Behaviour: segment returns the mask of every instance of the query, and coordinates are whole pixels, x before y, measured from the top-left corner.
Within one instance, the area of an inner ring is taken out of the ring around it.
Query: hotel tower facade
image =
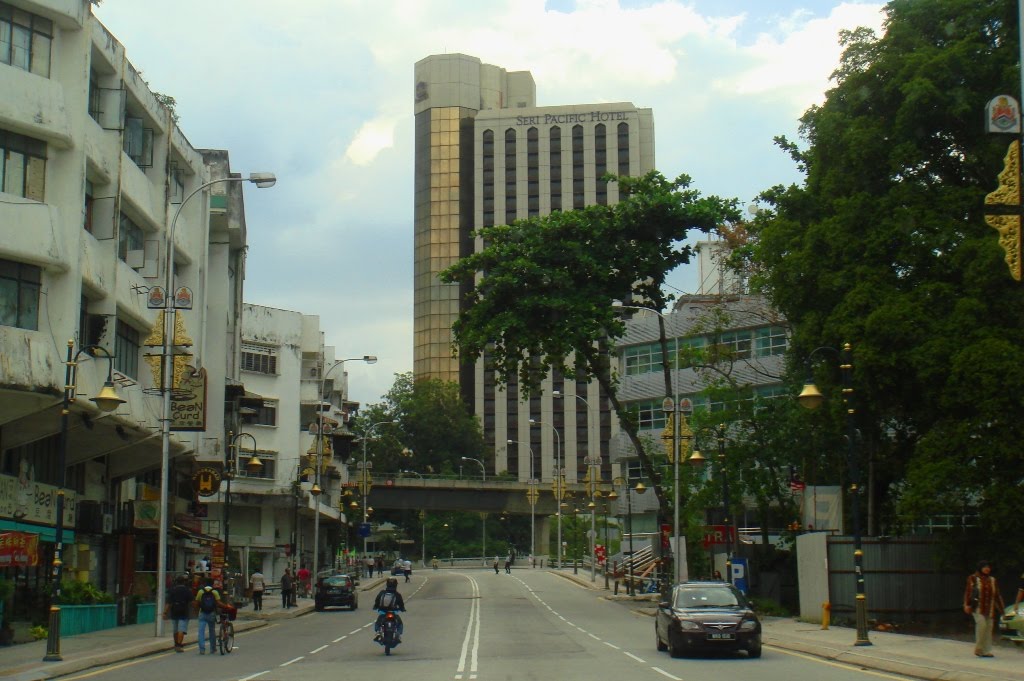
[[[542,393],[523,400],[515,383],[500,384],[482,362],[464,363],[453,357],[451,328],[464,298],[462,285],[440,283],[437,273],[481,246],[471,238],[472,229],[598,204],[614,204],[618,199],[618,185],[599,181],[603,173],[637,176],[654,169],[653,112],[626,102],[537,107],[535,81],[528,71],[507,71],[464,54],[429,55],[415,64],[414,335],[414,377],[458,381],[463,395],[481,421],[487,446],[493,453],[493,470],[488,460],[488,474],[508,472],[523,480],[534,478],[551,483],[560,464],[568,484],[585,479],[589,461],[601,457],[602,480],[610,476],[609,444],[615,419],[597,385],[552,375],[545,378]]]

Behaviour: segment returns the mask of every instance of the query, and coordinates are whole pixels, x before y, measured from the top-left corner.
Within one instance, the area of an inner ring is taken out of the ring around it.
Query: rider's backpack
[[[200,611],[207,614],[215,612],[217,600],[213,590],[204,590],[204,591],[200,599]]]
[[[386,591],[382,593],[380,600],[380,609],[385,610],[389,610],[394,607],[396,602],[395,593],[390,591]]]

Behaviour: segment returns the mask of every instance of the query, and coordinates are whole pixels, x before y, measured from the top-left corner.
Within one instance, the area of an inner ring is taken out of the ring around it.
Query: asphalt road
[[[820,681],[864,681],[868,678],[905,678],[841,666],[822,660],[765,647],[762,659],[747,659],[744,654],[674,658],[655,650],[653,619],[632,609],[628,602],[614,602],[549,572],[518,570],[511,575],[484,570],[419,572],[410,584],[399,584],[408,608],[404,641],[388,658],[372,640],[372,594],[364,593],[358,611],[330,610],[280,622],[238,635],[232,655],[199,655],[194,648],[183,654],[163,653],[64,678],[109,681],[202,679],[206,681],[233,680],[296,681],[349,678],[397,678],[418,680],[496,680],[591,681],[603,679],[710,681]]]

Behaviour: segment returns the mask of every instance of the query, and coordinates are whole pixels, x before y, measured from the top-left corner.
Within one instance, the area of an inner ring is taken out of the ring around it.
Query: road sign
[[[371,528],[370,523],[360,523],[358,527],[358,532],[359,536],[365,538],[370,536],[371,532]]]

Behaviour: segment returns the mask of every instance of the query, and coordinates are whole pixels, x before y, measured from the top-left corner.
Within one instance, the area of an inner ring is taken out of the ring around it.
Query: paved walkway
[[[932,681],[1024,681],[1024,650],[1006,642],[997,643],[994,658],[976,658],[970,642],[875,631],[870,632],[871,646],[854,646],[854,630],[840,627],[822,630],[820,626],[787,618],[764,618],[764,644],[780,650],[815,656],[841,663]],[[153,624],[135,625],[63,638],[61,644],[62,662],[42,662],[47,647],[45,640],[0,649],[0,679],[15,681],[32,681],[48,679],[171,649],[173,645],[170,623],[165,621],[163,638],[155,638]],[[301,616],[314,610],[312,599],[300,599],[298,607],[283,610],[278,596],[265,598],[263,611],[257,614],[249,608],[240,612],[235,624],[236,632],[264,626],[271,621]],[[601,578],[592,584],[586,574],[575,575],[568,569],[555,574],[597,591],[610,600],[623,601],[634,600],[636,610],[653,616],[656,608],[654,597],[644,596],[633,599],[623,593],[617,595],[605,590]],[[384,578],[362,579],[359,590],[370,593],[377,591]],[[190,625],[187,650],[194,652],[197,630],[194,620]]]

